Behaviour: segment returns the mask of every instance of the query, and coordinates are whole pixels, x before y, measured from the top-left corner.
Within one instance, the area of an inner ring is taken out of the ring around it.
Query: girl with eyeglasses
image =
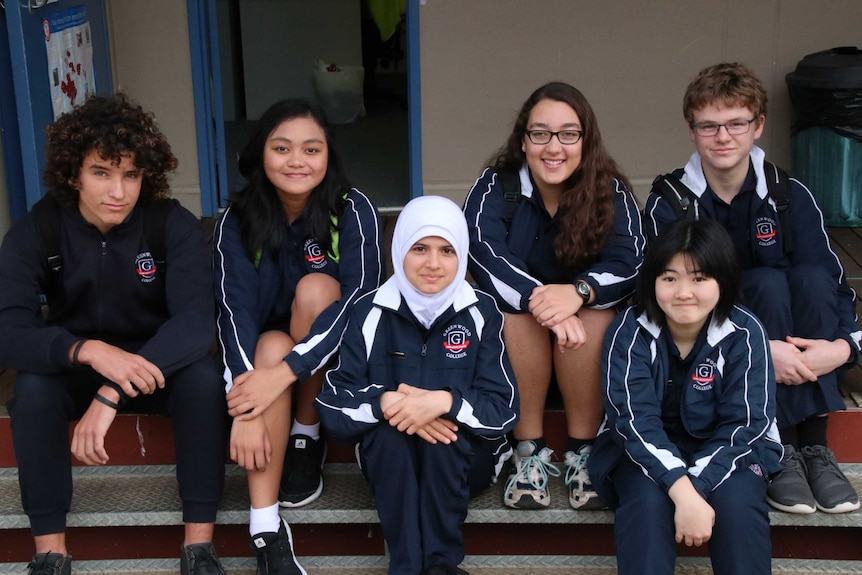
[[[509,138],[471,189],[464,208],[470,231],[470,273],[481,289],[492,294],[505,314],[505,339],[521,395],[521,419],[513,431],[517,444],[503,501],[509,507],[527,509],[546,508],[549,504],[548,478],[561,474],[546,443],[543,422],[546,399],[553,374],[557,380],[566,413],[565,477],[571,506],[579,510],[603,507],[589,481],[586,461],[603,416],[599,367],[602,337],[618,306],[632,294],[644,244],[638,209],[629,184],[604,147],[595,114],[582,93],[566,83],[552,82],[537,89],[522,106]]]

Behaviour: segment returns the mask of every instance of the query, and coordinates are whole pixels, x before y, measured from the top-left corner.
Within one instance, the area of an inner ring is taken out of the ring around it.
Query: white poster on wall
[[[51,90],[54,118],[80,104],[91,94],[95,93],[92,39],[85,5],[50,15],[43,19],[42,25],[46,45],[49,79]]]

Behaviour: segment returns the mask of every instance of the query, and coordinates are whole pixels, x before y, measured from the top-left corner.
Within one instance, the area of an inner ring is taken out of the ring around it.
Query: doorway
[[[411,74],[418,88],[418,56],[411,58],[410,43],[419,44],[411,35],[408,19],[409,3],[401,2],[404,12],[383,20],[370,9],[368,0],[217,0],[219,71],[221,75],[225,169],[228,193],[238,190],[244,182],[237,169],[236,159],[257,119],[270,104],[290,96],[316,100],[330,114],[336,139],[351,184],[367,194],[379,208],[402,206],[422,190],[415,191],[418,172],[418,129],[411,136],[411,124],[418,128],[418,103],[411,123],[411,106],[418,101],[418,89],[410,97]],[[327,66],[342,71],[365,71],[357,113],[334,114],[314,76]],[[219,190],[219,206],[224,206],[228,195]]]

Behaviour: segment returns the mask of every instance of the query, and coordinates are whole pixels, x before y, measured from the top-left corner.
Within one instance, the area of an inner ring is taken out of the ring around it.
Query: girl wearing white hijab
[[[457,204],[438,196],[423,196],[408,203],[397,220],[392,243],[393,276],[377,290],[360,298],[353,308],[341,343],[338,366],[328,372],[316,405],[324,426],[335,437],[357,442],[360,466],[371,486],[390,555],[389,575],[441,575],[466,573],[457,567],[465,558],[461,528],[471,498],[492,483],[512,451],[506,436],[517,421],[519,406],[517,387],[502,341],[502,315],[491,296],[473,289],[465,280],[469,236],[463,215]]]

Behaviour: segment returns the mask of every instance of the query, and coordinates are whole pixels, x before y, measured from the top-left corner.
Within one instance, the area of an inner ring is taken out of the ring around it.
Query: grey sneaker
[[[808,470],[808,481],[818,508],[827,513],[845,513],[859,509],[860,505],[858,495],[840,468],[832,451],[825,446],[806,446],[801,449],[802,455]]]
[[[572,508],[580,510],[592,510],[605,509],[605,505],[599,498],[591,483],[588,473],[587,463],[591,449],[591,445],[584,445],[577,452],[567,451],[564,456],[564,462],[566,469],[564,480],[569,492],[569,503]]]
[[[801,514],[810,514],[816,512],[816,502],[807,479],[808,473],[806,465],[801,454],[790,445],[784,445],[784,456],[781,461],[783,469],[770,483],[767,489],[767,502],[776,509],[790,513]]]
[[[181,575],[225,575],[225,572],[211,542],[194,544],[183,547],[181,559]]]
[[[38,553],[34,555],[32,560],[28,565],[28,575],[71,575],[71,570],[72,556],[69,554],[53,553],[49,552],[47,553]]]
[[[292,508],[307,505],[315,500],[321,495],[323,487],[323,476],[322,472],[326,454],[326,444],[322,437],[315,441],[309,436],[299,434],[290,436],[285,458],[284,470],[281,481],[278,498],[279,506]]]
[[[256,555],[258,568],[257,575],[308,575],[303,567],[298,563],[293,550],[292,534],[283,521],[280,521],[279,532],[260,533],[251,537],[250,544]]]
[[[512,459],[512,469],[504,494],[504,502],[507,507],[522,509],[538,509],[547,508],[550,503],[550,495],[548,489],[548,476],[558,477],[561,473],[559,469],[551,463],[552,450],[545,447],[535,454],[536,444],[532,441],[527,440],[519,442]]]

